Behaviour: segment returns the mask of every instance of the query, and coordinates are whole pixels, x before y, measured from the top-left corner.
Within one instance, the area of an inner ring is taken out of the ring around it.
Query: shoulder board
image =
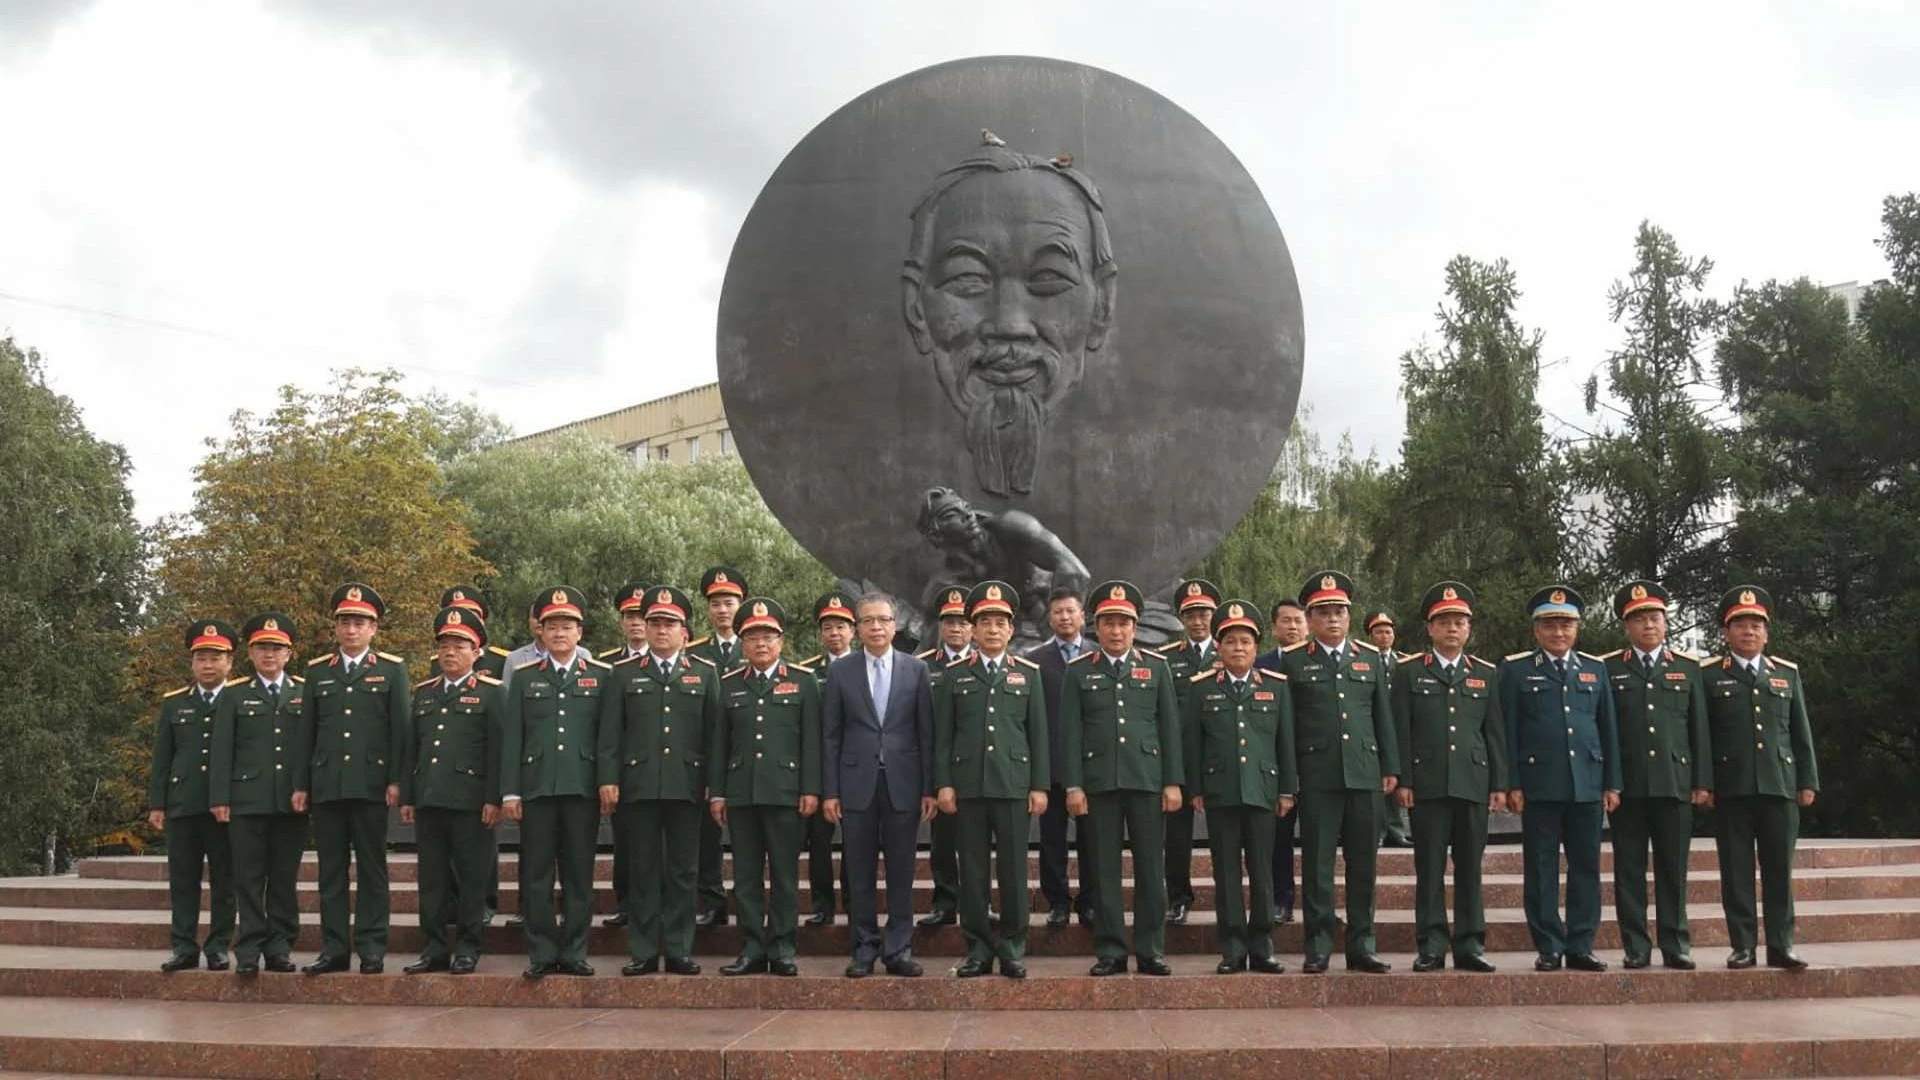
[[[1095,653],[1094,649],[1078,654],[1069,664],[1075,664],[1091,660]]]
[[[797,670],[810,675],[816,674],[813,668],[806,663],[790,662],[786,665],[790,669]]]
[[[163,694],[163,699],[175,697],[186,693],[194,687],[190,684],[167,692]]]
[[[1137,651],[1145,655],[1164,661],[1166,660],[1165,654],[1153,648],[1137,647]]]
[[[1791,670],[1797,670],[1798,666],[1796,662],[1789,661],[1776,656],[1769,655],[1768,660],[1773,663]]]
[[[1697,655],[1679,650],[1673,650],[1669,650],[1674,656],[1687,661],[1698,662],[1700,658]]]
[[[377,652],[375,655],[390,662],[404,665],[406,662],[404,658],[394,654],[383,652]]]
[[[974,658],[974,654],[969,654],[968,656],[957,658],[946,663],[943,668],[950,668],[970,664]]]
[[[1359,647],[1377,653],[1381,651],[1369,642],[1355,639],[1350,639],[1351,643]]]
[[[1598,661],[1605,661],[1606,657],[1583,652],[1578,652],[1578,655],[1587,659]]]
[[[1498,667],[1494,662],[1478,656],[1470,656],[1469,659],[1483,665],[1490,669]]]
[[[307,661],[308,665],[318,664],[328,662],[335,654],[331,652],[327,652],[311,658]]]
[[[707,634],[699,637],[689,642],[685,647],[689,649],[703,646],[709,643],[711,639],[711,634]]]
[[[1514,661],[1524,659],[1534,654],[1533,650],[1522,650],[1522,651],[1506,655],[1502,660],[1509,661]]]
[[[812,667],[818,666],[824,658],[824,653],[813,656],[791,666],[805,666],[811,671]]]
[[[1214,678],[1217,673],[1212,670],[1208,670],[1191,675],[1189,679],[1190,683],[1195,684]]]
[[[1289,653],[1302,648],[1308,643],[1303,641],[1281,648],[1282,653]]]
[[[293,681],[294,683],[304,685],[305,679],[301,676],[289,674],[287,677]]]
[[[618,667],[636,661],[649,654],[641,653],[627,656],[614,662],[610,667]]]
[[[1706,656],[1698,658],[1698,663],[1703,667],[1713,666],[1719,663],[1721,658],[1717,656]]]
[[[481,683],[493,686],[498,686],[503,685],[499,679],[483,673],[476,673],[475,678]]]
[[[937,652],[937,648],[930,648],[914,654],[914,658],[924,661],[928,660],[935,656]]]
[[[222,685],[225,687],[231,687],[243,684],[251,681],[251,677],[241,676],[229,679]]]
[[[539,666],[544,662],[540,659],[536,658],[518,665],[515,669],[517,671],[525,670]]]
[[[1283,673],[1263,668],[1258,669],[1262,674],[1275,679],[1286,681],[1288,677]]]
[[[602,659],[619,654],[624,652],[626,646],[616,646],[599,652],[595,658]]]
[[[1596,659],[1607,660],[1622,656],[1625,651],[1624,649],[1617,649],[1596,657]]]
[[[413,689],[422,689],[427,687],[438,681],[440,677],[436,675],[417,682],[413,685]]]
[[[1023,656],[1015,656],[1011,658],[1014,663],[1036,670],[1040,670],[1040,664]]]
[[[594,657],[583,657],[589,665],[604,669],[610,669],[611,665],[604,661]]]
[[[1162,653],[1171,653],[1177,651],[1183,651],[1189,647],[1189,639],[1182,638],[1179,642],[1163,647]]]
[[[492,654],[505,657],[510,655],[510,651],[495,645],[488,647],[487,651]]]
[[[703,656],[694,655],[690,658],[709,667],[717,668],[717,662]]]
[[[743,674],[747,669],[747,665],[743,664],[724,673],[722,678],[731,678],[737,675]]]

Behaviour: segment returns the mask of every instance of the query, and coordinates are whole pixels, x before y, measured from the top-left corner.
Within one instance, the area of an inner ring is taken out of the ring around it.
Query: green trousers
[[[1194,845],[1194,813],[1190,805],[1183,805],[1182,809],[1166,815],[1164,845],[1165,883],[1168,905],[1191,905],[1195,899],[1191,878],[1191,864]]]
[[[529,957],[531,963],[585,962],[593,905],[593,869],[599,817],[598,798],[583,796],[548,796],[524,800],[520,825],[520,897]],[[564,914],[557,920],[553,900],[553,888],[557,877],[561,885]]]
[[[171,917],[170,945],[174,956],[199,956],[203,950],[198,935],[203,867],[209,893],[210,919],[203,952],[210,958],[226,957],[235,922],[235,900],[228,826],[214,820],[210,812],[167,817],[163,832],[166,843]]]
[[[481,887],[483,891],[483,922],[490,921],[500,909],[499,890],[499,829],[483,829],[489,854]],[[441,919],[443,923],[458,924],[457,900],[464,889],[462,871],[457,860],[454,865],[451,891],[442,912]]]
[[[621,803],[616,813],[626,819],[622,828],[630,873],[626,905],[628,946],[631,959],[640,961],[664,955],[670,958],[689,957],[693,953],[696,885],[703,818],[711,821],[705,805],[687,800],[638,800]]]
[[[958,910],[969,957],[983,962],[1024,960],[1026,954],[1030,905],[1027,870],[1027,840],[1031,823],[1025,799],[961,799],[955,815],[940,815],[953,821],[956,836],[959,885]],[[997,859],[1000,908],[997,928],[990,918],[991,906],[989,890],[993,877],[989,859]]]
[[[1450,952],[1457,957],[1480,956],[1484,951],[1486,930],[1482,881],[1482,862],[1489,824],[1486,801],[1439,797],[1417,800],[1410,812],[1414,867],[1416,872],[1415,929],[1417,951],[1426,957],[1444,957]],[[1449,930],[1446,903],[1446,873],[1450,855],[1454,869],[1454,926]]]
[[[1128,954],[1121,870],[1123,844],[1132,855],[1134,887],[1132,954],[1141,958],[1162,958],[1165,952],[1164,815],[1160,792],[1121,790],[1087,795],[1093,828],[1097,889],[1094,934],[1095,956],[1101,959],[1124,959]]]
[[[1604,821],[1601,802],[1548,801],[1528,798],[1522,815],[1523,861],[1523,899],[1530,936],[1538,954],[1555,957],[1569,953],[1590,955],[1601,912],[1599,857]],[[1560,907],[1560,869],[1563,850],[1566,862],[1565,913],[1563,920]]]
[[[611,884],[617,910],[625,911],[630,886],[629,877],[629,859],[624,834],[628,818],[616,812],[610,820],[612,848]]]
[[[1301,895],[1305,936],[1305,953],[1310,956],[1330,956],[1335,933],[1334,878],[1336,852],[1344,855],[1347,885],[1345,950],[1349,959],[1376,952],[1375,891],[1378,832],[1376,791],[1368,790],[1303,791],[1298,811],[1302,853]]]
[[[1209,806],[1205,815],[1213,864],[1219,944],[1223,959],[1236,962],[1250,956],[1265,958],[1273,957],[1274,900],[1272,863],[1275,830],[1280,821],[1269,806]],[[1247,883],[1248,901],[1242,902],[1242,880]]]
[[[389,883],[386,848],[388,809],[382,800],[344,799],[317,804],[312,810],[313,837],[318,859],[323,956],[344,957],[355,951],[363,961],[383,960],[387,949],[390,912]],[[348,892],[349,860],[353,865],[355,893],[350,906]],[[351,950],[348,942],[351,916]]]
[[[727,897],[724,880],[723,829],[706,814],[704,808],[700,808],[700,821],[698,825],[698,887],[699,903],[702,910],[715,910],[725,913],[727,909]]]
[[[836,876],[833,853],[833,842],[836,826],[820,812],[805,820],[805,843],[808,856],[811,911],[817,913],[824,911],[831,915],[836,909]]]
[[[728,806],[728,827],[733,846],[734,896],[742,933],[742,956],[752,960],[792,960],[795,954],[795,938],[798,922],[798,859],[803,840],[803,823],[795,806]]]
[[[1399,845],[1409,844],[1412,836],[1409,821],[1409,811],[1399,807],[1390,794],[1380,793],[1378,797],[1378,823],[1377,833],[1378,843],[1384,844],[1388,839]]]
[[[481,823],[480,811],[422,807],[415,810],[415,833],[418,856],[418,884],[421,913],[442,912],[450,903],[454,909],[455,940],[450,943],[445,921],[422,917],[421,924],[425,940],[422,957],[442,962],[454,956],[479,957],[486,916],[484,887],[458,888],[456,882],[484,883],[487,879],[487,861],[494,856],[493,833]]]
[[[238,912],[238,928],[233,947],[236,962],[255,962],[262,956],[288,957],[293,949],[299,926],[297,891],[299,869],[306,845],[308,824],[306,816],[290,814],[234,815],[227,827],[232,856],[235,904]]]
[[[1799,822],[1799,807],[1793,799],[1774,796],[1735,796],[1718,799],[1716,838],[1723,904],[1730,945],[1737,950],[1752,950],[1756,947],[1755,856],[1757,850],[1765,917],[1766,947],[1785,950],[1794,946],[1795,930],[1792,872]]]
[[[960,874],[957,850],[957,815],[937,814],[929,824],[929,868],[932,881],[932,913],[949,913],[958,911]]]
[[[1624,800],[1611,816],[1615,907],[1624,952],[1628,958],[1648,959],[1652,943],[1647,930],[1648,889],[1647,885],[1648,853],[1651,846],[1659,948],[1666,957],[1685,957],[1691,952],[1686,910],[1688,865],[1694,809],[1686,799],[1645,797]]]

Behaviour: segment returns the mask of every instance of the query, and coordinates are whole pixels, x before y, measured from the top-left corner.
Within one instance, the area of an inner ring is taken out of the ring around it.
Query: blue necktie
[[[873,698],[876,722],[884,729],[890,685],[889,665],[884,658],[878,659],[870,658],[870,687]]]

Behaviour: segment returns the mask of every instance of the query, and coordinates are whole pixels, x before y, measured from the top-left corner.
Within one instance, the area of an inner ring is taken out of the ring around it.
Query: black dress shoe
[[[584,961],[572,960],[563,960],[557,965],[557,969],[560,974],[575,977],[592,977],[595,973],[593,967]]]
[[[1000,962],[1001,973],[1006,977],[1011,979],[1022,980],[1027,977],[1027,970],[1021,961],[1002,958]]]
[[[421,957],[423,958],[402,968],[403,973],[410,975],[450,970],[451,965],[449,959]]]
[[[720,976],[731,977],[766,973],[769,969],[768,962],[764,959],[751,959],[743,955],[732,962],[718,969]]]
[[[1369,953],[1348,957],[1346,964],[1346,970],[1372,974],[1385,974],[1391,972],[1391,965],[1374,954]]]
[[[926,928],[957,924],[958,918],[955,912],[936,909],[916,921],[917,927]]]
[[[923,973],[923,967],[909,956],[883,960],[883,967],[891,975],[904,978],[913,978],[920,977]]]
[[[1798,957],[1791,949],[1778,949],[1769,946],[1766,951],[1766,964],[1770,967],[1788,970],[1799,970],[1808,967],[1807,962]]]
[[[159,966],[162,973],[170,973],[197,968],[199,964],[199,956],[175,954],[171,956]]]
[[[957,977],[965,979],[985,976],[992,972],[992,961],[969,957],[955,968],[954,973]]]
[[[659,969],[659,959],[657,956],[641,960],[630,961],[621,968],[621,976],[632,977],[656,974]]]
[[[850,962],[844,972],[845,977],[855,979],[868,977],[874,973],[874,960],[856,960]]]
[[[215,972],[226,971],[231,966],[227,957],[223,955],[208,954],[205,959],[207,970]]]
[[[1295,920],[1294,911],[1292,905],[1284,905],[1280,908],[1275,921],[1280,924],[1292,924]]]
[[[449,973],[455,975],[465,975],[474,973],[477,969],[477,958],[472,956],[461,956],[453,959],[448,968]]]
[[[1100,977],[1123,974],[1128,970],[1125,957],[1098,958],[1089,971],[1089,976]]]
[[[1096,920],[1096,913],[1091,907],[1083,908],[1078,910],[1077,914],[1080,925],[1089,927],[1093,926]]]
[[[824,926],[832,924],[835,915],[831,909],[822,909],[815,912],[805,920],[805,925],[814,926]]]
[[[628,914],[623,910],[610,915],[605,918],[602,923],[603,927],[615,928],[627,926],[629,919]]]
[[[1285,971],[1284,963],[1276,957],[1249,956],[1247,963],[1248,969],[1252,972],[1266,974],[1281,974]]]
[[[1246,957],[1241,958],[1223,958],[1216,966],[1216,974],[1228,975],[1246,971],[1248,967]]]
[[[505,925],[510,928],[524,928],[525,922],[523,914],[516,913],[508,917],[505,921]]]
[[[696,915],[696,928],[707,929],[727,925],[727,914],[723,908],[711,908]]]
[[[234,969],[237,976],[257,976],[260,970],[259,962],[255,960],[237,961]]]
[[[664,961],[664,969],[671,974],[683,976],[694,976],[700,974],[701,968],[699,964],[689,956],[669,957]]]
[[[359,964],[359,972],[364,975],[377,975],[384,973],[384,959],[362,959]]]
[[[1163,957],[1155,956],[1138,958],[1135,963],[1136,970],[1141,974],[1155,976],[1172,976],[1172,970]]]
[[[1695,970],[1697,966],[1688,954],[1669,954],[1663,953],[1662,960],[1663,966],[1671,969],[1688,971]]]
[[[1307,953],[1302,966],[1302,972],[1306,974],[1323,974],[1328,971],[1330,957],[1325,954],[1317,954]]]
[[[1627,970],[1638,970],[1648,968],[1652,962],[1649,956],[1640,956],[1628,955],[1623,961],[1623,968]]]
[[[290,957],[286,955],[272,955],[265,958],[265,967],[268,972],[277,973],[292,973],[296,971],[296,966]]]
[[[1754,951],[1750,949],[1736,949],[1729,955],[1726,965],[1729,969],[1739,970],[1753,968],[1757,962]]]
[[[1565,958],[1566,965],[1569,969],[1593,973],[1603,972],[1607,970],[1608,965],[1590,953],[1570,953]]]
[[[1552,954],[1542,953],[1537,956],[1534,966],[1536,971],[1545,972],[1559,971],[1562,966],[1562,960],[1560,956]]]
[[[1046,920],[1046,927],[1055,929],[1067,926],[1070,920],[1070,912],[1064,908],[1056,908],[1049,910]]]
[[[1416,973],[1426,973],[1443,970],[1445,965],[1444,957],[1426,954],[1419,954],[1411,966],[1411,970]]]
[[[784,977],[796,977],[800,974],[797,965],[793,960],[769,960],[767,964],[769,973],[775,976]]]
[[[323,954],[300,969],[306,975],[317,975],[331,973],[344,972],[349,970],[350,962],[346,956],[330,956]]]
[[[1187,923],[1189,914],[1189,906],[1184,903],[1174,905],[1170,908],[1166,917],[1166,923],[1174,925],[1183,925]]]
[[[1479,954],[1455,954],[1453,961],[1455,970],[1479,973],[1494,973],[1498,968]]]
[[[533,962],[523,972],[523,977],[530,979],[541,979],[558,971],[558,965],[553,962]]]

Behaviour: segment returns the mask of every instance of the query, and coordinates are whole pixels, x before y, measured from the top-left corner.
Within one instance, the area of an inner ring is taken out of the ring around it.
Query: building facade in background
[[[685,464],[736,453],[717,382],[523,436],[515,442],[546,439],[578,431],[618,447],[636,464],[668,463]]]

